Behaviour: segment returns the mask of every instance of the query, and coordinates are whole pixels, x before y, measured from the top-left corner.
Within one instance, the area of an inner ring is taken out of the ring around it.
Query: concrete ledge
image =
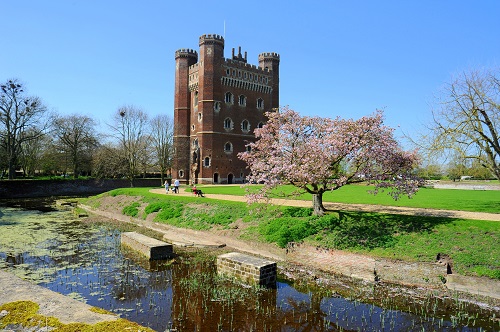
[[[65,324],[80,322],[78,323],[95,324],[101,322],[117,320],[118,316],[111,314],[102,314],[91,311],[92,306],[81,302],[21,279],[9,273],[0,270],[0,305],[3,304],[16,301],[32,301],[37,303],[40,307],[38,314],[55,317]]]
[[[500,283],[499,281],[487,278],[464,276],[453,274],[449,274],[446,278],[446,287],[451,290],[459,291],[468,293],[500,299]]]
[[[166,259],[173,257],[173,247],[172,245],[146,236],[135,232],[125,232],[121,234],[121,244],[129,247],[145,255],[149,260]]]
[[[276,287],[277,271],[277,266],[276,262],[240,253],[233,252],[217,256],[217,273],[232,276],[237,278],[248,284],[256,284],[268,287]]]

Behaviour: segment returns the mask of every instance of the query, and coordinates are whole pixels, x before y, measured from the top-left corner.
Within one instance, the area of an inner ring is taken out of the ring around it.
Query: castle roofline
[[[280,60],[280,55],[278,53],[272,52],[263,52],[265,53],[260,53],[258,57],[259,61],[266,59]]]

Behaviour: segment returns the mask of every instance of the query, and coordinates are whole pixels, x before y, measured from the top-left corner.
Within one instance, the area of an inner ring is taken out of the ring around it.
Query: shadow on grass
[[[444,217],[414,216],[385,214],[361,212],[352,212],[340,211],[338,222],[330,231],[328,236],[330,244],[339,249],[356,248],[371,249],[392,247],[397,241],[397,236],[406,233],[424,233],[431,232],[436,226],[453,222],[455,219]]]

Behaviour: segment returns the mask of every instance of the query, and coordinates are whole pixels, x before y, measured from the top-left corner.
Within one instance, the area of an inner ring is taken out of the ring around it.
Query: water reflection
[[[311,290],[306,287],[294,286],[286,281],[278,281],[276,289],[262,289],[246,288],[229,280],[222,280],[217,276],[213,257],[205,254],[181,254],[172,260],[151,262],[120,246],[120,230],[109,226],[85,224],[75,218],[71,212],[50,208],[36,209],[31,204],[28,210],[17,205],[13,207],[0,207],[0,267],[43,286],[93,305],[119,314],[123,317],[160,331],[175,329],[179,331],[429,331],[475,331],[500,329],[498,323],[488,320],[488,316],[473,315],[459,308],[458,315],[450,316],[450,308],[429,299],[424,299],[421,308],[409,302],[393,301],[396,297],[382,289],[373,288],[367,291],[367,297],[385,299],[384,307],[343,298],[334,294],[329,290]],[[406,311],[395,310],[395,303],[405,303],[397,306]]]

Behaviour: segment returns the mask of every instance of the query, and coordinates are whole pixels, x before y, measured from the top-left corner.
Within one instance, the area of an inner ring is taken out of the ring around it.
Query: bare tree
[[[131,187],[133,187],[133,179],[138,175],[142,150],[142,148],[147,131],[148,119],[147,114],[137,107],[131,106],[123,106],[116,111],[113,120],[114,120],[113,124],[109,126],[114,136],[118,140],[120,147],[120,151],[123,155],[123,160],[127,161],[125,177],[130,181]]]
[[[92,172],[95,177],[100,178],[120,178],[126,175],[127,171],[127,162],[124,158],[125,154],[120,151],[121,149],[109,143],[99,146],[95,152],[92,159]]]
[[[491,171],[497,179],[500,179],[500,143],[499,139],[500,121],[500,74],[498,70],[469,71],[462,74],[446,87],[440,101],[440,107],[433,112],[433,123],[431,127],[430,151],[440,153],[451,151],[457,152],[461,159],[475,160],[481,165]]]
[[[47,138],[46,140],[47,135],[42,135],[39,139],[33,140],[29,140],[25,141],[21,144],[21,148],[19,158],[19,163],[22,167],[24,176],[33,176],[36,170],[41,168],[41,162],[43,154],[48,142]]]
[[[88,160],[90,155],[95,147],[98,145],[98,141],[95,127],[96,125],[94,120],[87,116],[79,115],[71,115],[63,117],[59,117],[54,121],[55,133],[57,139],[56,143],[62,153],[66,155],[72,167],[73,177],[77,179],[85,160]]]
[[[151,120],[151,141],[155,151],[155,158],[156,162],[155,165],[158,169],[161,175],[161,183],[164,183],[165,179],[165,174],[169,175],[172,166],[173,154],[173,121],[168,115],[158,115]]]
[[[40,138],[48,127],[51,118],[47,116],[47,109],[38,97],[26,96],[22,85],[17,79],[11,79],[0,85],[0,141],[3,145],[8,162],[8,178],[11,179],[15,178],[15,171],[18,164],[22,145],[26,142]]]

